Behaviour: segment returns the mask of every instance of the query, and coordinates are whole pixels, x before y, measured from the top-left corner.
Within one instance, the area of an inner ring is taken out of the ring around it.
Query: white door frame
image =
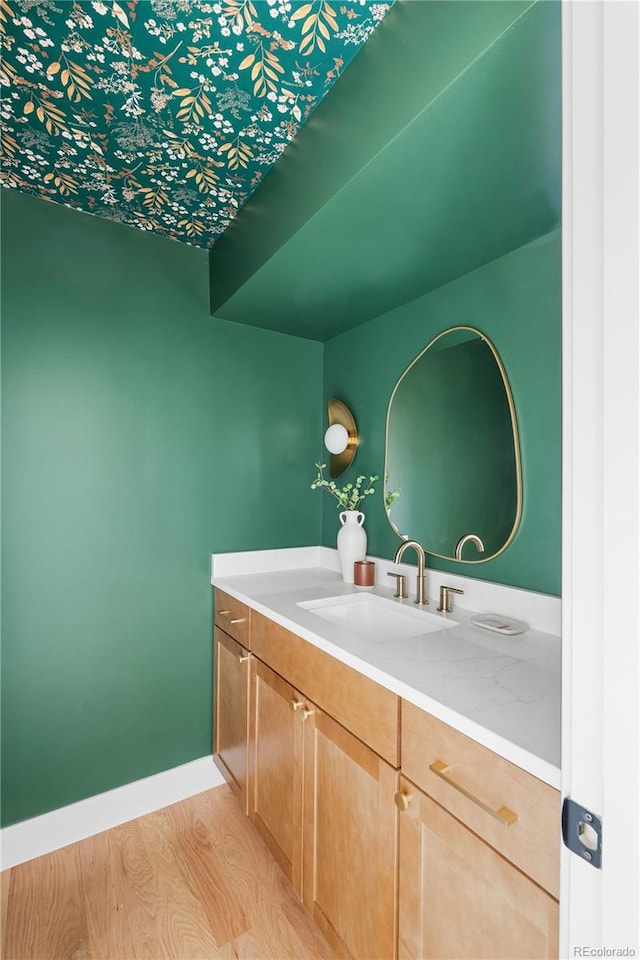
[[[639,779],[640,673],[639,452],[640,448],[638,226],[640,215],[638,182],[639,106],[638,86],[639,10],[636,0],[566,0],[563,5],[563,724],[562,792],[603,818],[603,858],[601,871],[562,848],[560,957],[607,956],[606,950],[640,949],[638,922]]]

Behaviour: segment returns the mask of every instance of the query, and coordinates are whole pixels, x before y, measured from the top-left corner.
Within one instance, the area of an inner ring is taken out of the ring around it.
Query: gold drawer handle
[[[238,654],[237,657],[238,662],[241,664],[250,660],[250,655],[248,654]]]
[[[466,798],[470,800],[505,826],[509,826],[517,821],[517,814],[503,806],[495,810],[460,784],[454,781],[451,777],[447,775],[448,765],[440,760],[436,760],[428,767],[431,771],[456,790],[463,794]]]
[[[218,615],[224,619],[228,622],[233,625],[240,623],[246,622],[246,618],[235,618],[235,619],[231,617],[231,611],[226,610],[224,611],[219,611]]]

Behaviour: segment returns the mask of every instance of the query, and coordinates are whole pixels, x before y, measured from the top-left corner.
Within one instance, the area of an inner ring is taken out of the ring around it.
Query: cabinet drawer
[[[399,699],[396,695],[277,624],[253,611],[251,649],[258,657],[367,745],[394,767],[399,766]]]
[[[250,649],[250,608],[238,600],[216,588],[215,593],[215,624],[221,629],[244,646]]]
[[[559,867],[560,795],[558,791],[408,702],[402,700],[402,773],[555,897],[559,897]]]

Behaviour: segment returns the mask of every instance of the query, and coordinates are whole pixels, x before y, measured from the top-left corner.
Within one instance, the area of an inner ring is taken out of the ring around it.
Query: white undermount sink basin
[[[370,594],[358,593],[315,600],[298,602],[298,606],[325,620],[349,630],[360,637],[376,641],[396,641],[440,631],[458,625],[456,621],[432,614],[413,605],[407,606],[396,601]]]

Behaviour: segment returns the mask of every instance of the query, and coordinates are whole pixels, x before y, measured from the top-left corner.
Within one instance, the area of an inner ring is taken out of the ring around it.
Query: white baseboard
[[[4,828],[0,832],[0,868],[3,870],[81,840],[219,785],[224,782],[211,757],[207,756],[125,785],[39,816]]]

